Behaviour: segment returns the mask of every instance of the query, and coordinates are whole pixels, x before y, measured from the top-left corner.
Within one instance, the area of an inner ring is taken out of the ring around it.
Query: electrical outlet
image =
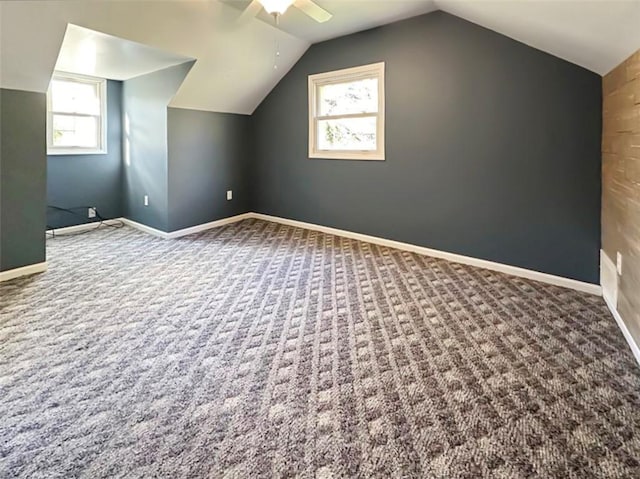
[[[144,195],[144,200],[143,198],[144,206],[148,206],[149,204],[149,199],[148,195]]]
[[[94,207],[89,207],[88,210],[88,218],[95,218],[96,216],[96,208]]]
[[[616,267],[618,275],[622,275],[622,256],[620,252],[617,252],[616,255]]]
[[[227,190],[227,197],[226,195],[227,200],[232,200],[233,197],[232,190]]]

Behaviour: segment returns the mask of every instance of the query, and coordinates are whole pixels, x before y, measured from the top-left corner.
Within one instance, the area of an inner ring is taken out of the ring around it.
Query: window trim
[[[107,142],[107,79],[65,72],[57,71],[53,75],[46,95],[47,101],[47,155],[103,155],[108,153]],[[58,79],[69,80],[80,83],[88,83],[97,86],[100,103],[100,116],[80,113],[52,112],[51,86],[51,82]],[[98,138],[99,142],[98,147],[94,148],[80,147],[58,147],[53,145],[53,114],[77,117],[91,117],[98,118],[99,132]]]
[[[316,74],[308,76],[309,116],[309,149],[308,153],[310,159],[376,160],[385,160],[385,62],[371,64],[329,72]],[[378,79],[378,113],[365,113],[338,115],[318,116],[319,103],[318,88],[325,85],[343,83],[370,78]],[[323,120],[341,118],[364,118],[377,117],[376,140],[377,149],[373,151],[369,150],[356,151],[352,150],[317,150],[316,134],[318,121]]]

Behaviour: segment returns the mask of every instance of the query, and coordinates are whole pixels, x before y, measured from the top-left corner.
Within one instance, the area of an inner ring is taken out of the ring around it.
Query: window
[[[385,160],[384,137],[384,62],[342,70],[309,76],[309,158],[368,160]]]
[[[106,80],[68,74],[56,73],[51,82],[47,95],[47,138],[48,154],[93,154],[106,153]]]

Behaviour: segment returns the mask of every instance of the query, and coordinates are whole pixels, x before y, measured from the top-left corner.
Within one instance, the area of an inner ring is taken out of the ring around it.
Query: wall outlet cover
[[[95,218],[97,214],[96,209],[95,207],[89,207],[88,210],[88,218]]]
[[[144,206],[148,206],[149,204],[149,199],[148,195],[144,195],[144,200],[143,198]]]
[[[227,200],[232,200],[233,196],[232,190],[227,190]]]
[[[622,256],[620,252],[617,252],[616,255],[616,267],[618,275],[622,275]]]

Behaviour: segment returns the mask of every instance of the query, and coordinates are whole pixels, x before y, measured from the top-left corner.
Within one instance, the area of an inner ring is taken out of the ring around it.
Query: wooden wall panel
[[[618,301],[617,308],[638,344],[640,344],[640,50],[603,78],[602,196],[602,248],[615,263],[617,251],[623,255],[622,274],[619,278]]]

